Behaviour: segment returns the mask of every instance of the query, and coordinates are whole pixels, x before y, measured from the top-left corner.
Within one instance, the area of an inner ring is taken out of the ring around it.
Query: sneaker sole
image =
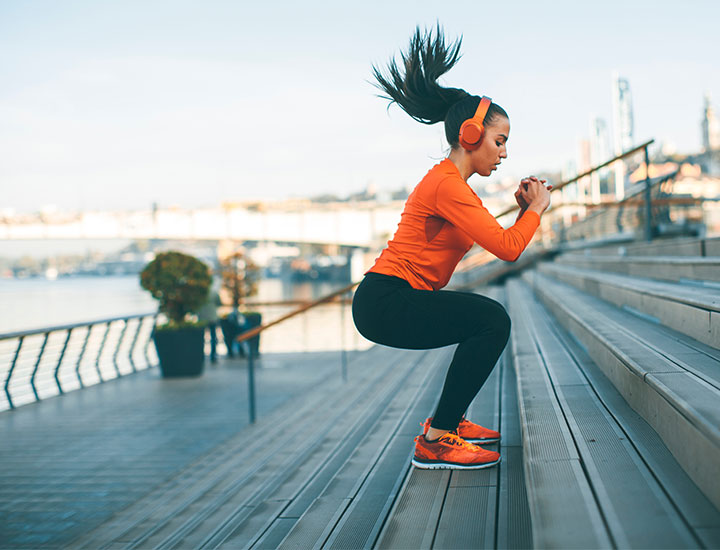
[[[496,461],[488,463],[474,464],[469,465],[446,462],[422,462],[414,458],[412,458],[412,464],[416,467],[422,469],[450,469],[467,470],[482,469],[496,465],[500,463],[500,458]]]
[[[467,442],[475,444],[486,444],[495,443],[500,441],[500,437],[495,439],[465,439]]]

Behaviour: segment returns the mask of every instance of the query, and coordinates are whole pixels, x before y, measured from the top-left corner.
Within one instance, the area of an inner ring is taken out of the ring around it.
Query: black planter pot
[[[245,355],[245,347],[233,343],[234,339],[240,334],[258,326],[262,325],[262,315],[258,312],[243,312],[242,317],[244,317],[244,324],[239,324],[234,319],[228,318],[220,319],[220,325],[227,348],[229,357],[233,357],[236,352],[243,358]],[[248,346],[253,352],[255,356],[259,356],[259,352],[260,334],[247,341]]]
[[[202,374],[204,363],[204,337],[205,327],[190,327],[174,330],[153,330],[153,339],[159,360],[162,377],[179,377],[198,376]]]
[[[234,339],[241,331],[240,326],[234,321],[230,319],[224,318],[220,320],[220,325],[224,341],[226,345],[229,357],[234,357],[236,350],[242,356],[242,351],[237,349],[238,345],[233,343]]]

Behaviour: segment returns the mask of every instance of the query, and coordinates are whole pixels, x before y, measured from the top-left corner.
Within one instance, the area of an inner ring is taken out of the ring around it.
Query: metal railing
[[[649,140],[558,185],[551,191],[554,195],[570,184],[578,184],[614,164],[642,152],[642,161],[637,165],[644,168],[644,176],[629,187],[621,198],[613,200],[569,200],[564,195],[555,200],[544,216],[541,230],[544,234],[544,243],[553,246],[566,241],[602,240],[612,237],[624,237],[629,240],[641,240],[650,241],[657,237],[675,233],[698,234],[702,231],[702,216],[696,213],[707,199],[673,195],[672,185],[680,172],[676,170],[656,177],[651,177],[650,162],[648,148],[655,140]],[[575,196],[580,198],[583,193],[577,190]]]
[[[158,314],[141,314],[113,318],[83,323],[10,333],[0,335],[0,379],[4,390],[0,395],[0,410],[12,409],[21,405],[100,383],[148,368],[158,363],[150,346],[151,334]]]
[[[249,330],[239,335],[234,339],[239,343],[244,343],[268,329],[318,306],[331,302],[338,302],[340,307],[340,323],[341,331],[340,354],[341,374],[343,381],[347,381],[348,355],[344,328],[346,321],[346,307],[349,301],[346,297],[360,281],[350,284],[321,298],[306,303],[290,312],[272,321]],[[245,345],[248,362],[248,401],[250,422],[254,423],[256,418],[255,355],[253,346]]]

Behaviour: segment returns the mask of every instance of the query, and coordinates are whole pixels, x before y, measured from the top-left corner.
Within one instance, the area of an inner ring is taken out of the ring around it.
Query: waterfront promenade
[[[225,443],[248,429],[247,381],[246,362],[224,358],[215,365],[206,365],[205,373],[199,378],[163,379],[155,368],[0,413],[0,518],[0,548],[73,547],[70,543],[193,466],[209,460]],[[309,389],[339,376],[338,353],[318,352],[291,354],[280,353],[263,356],[256,374],[259,391],[257,398],[258,415],[262,418],[293,400],[301,400]]]
[[[502,432],[500,466],[478,471],[430,471],[411,468],[410,459],[420,422],[434,409],[452,350],[406,351],[377,346],[349,354],[346,382],[341,375],[339,352],[264,355],[258,372],[258,421],[248,425],[245,360],[223,361],[198,379],[162,380],[155,368],[2,413],[1,548],[410,548],[720,548],[720,269],[720,239],[684,238],[558,250],[509,274],[506,263],[487,264],[464,277],[496,283],[472,288],[504,303],[513,321],[510,343],[486,385],[467,413],[471,419]]]

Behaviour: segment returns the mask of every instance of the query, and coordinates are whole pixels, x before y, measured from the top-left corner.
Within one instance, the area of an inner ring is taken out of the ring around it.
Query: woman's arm
[[[461,178],[445,178],[437,187],[435,201],[438,214],[466,233],[478,244],[499,258],[506,261],[515,261],[530,242],[539,224],[540,214],[532,206],[538,206],[531,203],[518,221],[510,228],[504,229],[484,206],[479,198]],[[523,197],[527,202],[529,194],[524,191]]]

